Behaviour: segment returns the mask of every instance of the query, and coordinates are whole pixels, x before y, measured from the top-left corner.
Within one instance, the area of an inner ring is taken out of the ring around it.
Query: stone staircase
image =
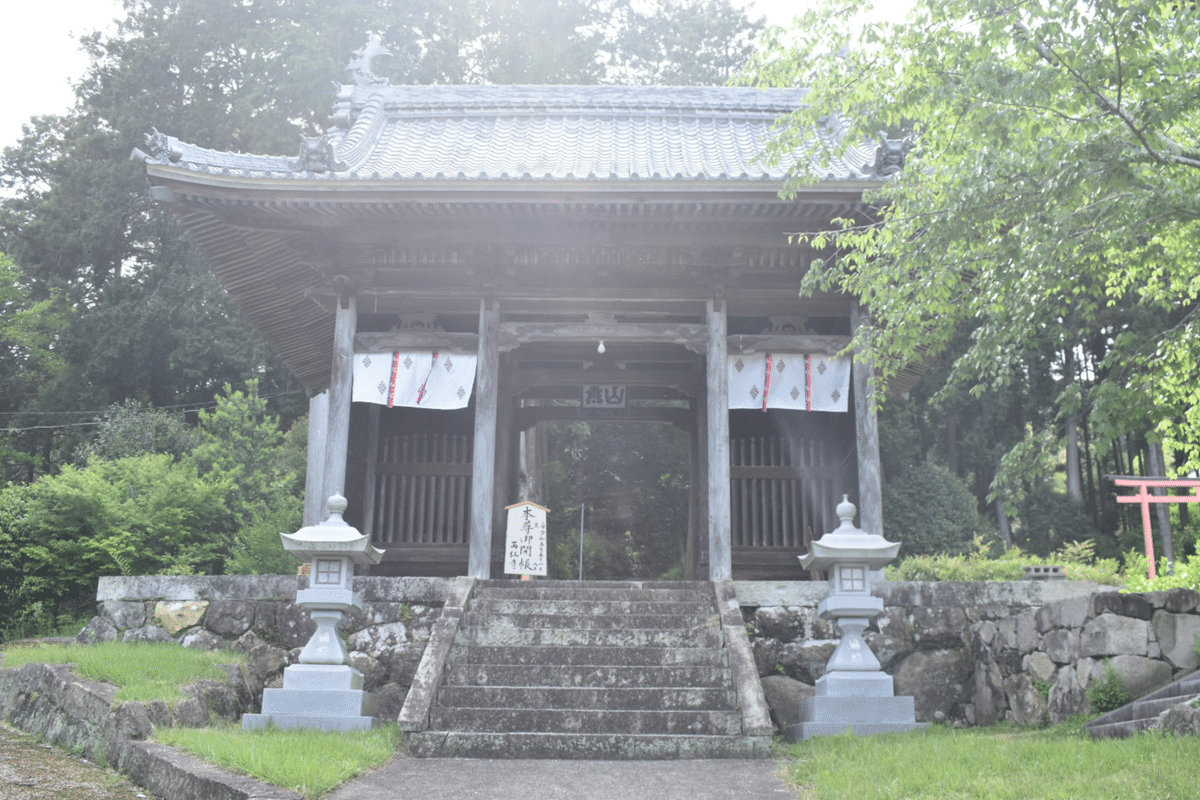
[[[1094,739],[1109,738],[1126,738],[1148,729],[1160,713],[1171,707],[1200,698],[1200,670],[1184,676],[1158,690],[1128,704],[1096,718],[1084,726]]]
[[[770,753],[770,729],[755,721],[745,725],[714,583],[636,582],[480,581],[467,601],[448,653],[425,729],[409,733],[408,754],[420,757],[631,759],[726,758],[767,757]]]

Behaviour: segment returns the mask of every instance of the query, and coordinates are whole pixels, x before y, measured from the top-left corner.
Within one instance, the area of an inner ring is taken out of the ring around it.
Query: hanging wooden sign
[[[507,517],[505,551],[505,574],[536,575],[543,576],[547,575],[547,545],[546,508],[530,501],[525,501],[506,507]]]

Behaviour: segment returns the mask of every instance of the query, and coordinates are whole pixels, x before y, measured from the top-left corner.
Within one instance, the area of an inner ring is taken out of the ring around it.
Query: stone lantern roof
[[[848,497],[844,495],[836,510],[841,522],[840,526],[813,542],[809,552],[799,557],[804,568],[808,570],[826,570],[836,562],[864,564],[868,569],[876,570],[881,569],[897,557],[901,544],[886,541],[881,535],[869,533],[854,526],[853,521],[856,510],[854,505],[848,501]]]
[[[340,495],[334,495],[329,500],[330,515],[326,520],[318,524],[304,527],[293,534],[280,533],[284,549],[302,560],[307,561],[317,556],[344,556],[356,564],[378,564],[384,552],[370,545],[370,537],[344,521],[342,515],[347,507],[347,500]]]

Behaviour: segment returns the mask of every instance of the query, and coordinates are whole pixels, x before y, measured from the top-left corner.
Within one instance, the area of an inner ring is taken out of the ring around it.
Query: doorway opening
[[[535,435],[543,491],[549,508],[549,578],[603,580],[684,580],[691,520],[691,447],[689,434],[670,424],[640,421],[551,421],[540,424]]]

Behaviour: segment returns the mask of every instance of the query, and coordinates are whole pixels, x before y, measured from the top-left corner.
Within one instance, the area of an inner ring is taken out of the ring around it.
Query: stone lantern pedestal
[[[837,508],[841,526],[813,543],[811,552],[799,558],[807,570],[827,570],[831,588],[828,597],[819,604],[818,613],[822,619],[835,620],[843,636],[827,665],[825,674],[816,681],[816,696],[801,701],[798,724],[788,726],[784,732],[789,741],[801,741],[815,736],[838,734],[849,730],[859,735],[903,731],[927,727],[925,723],[916,723],[914,698],[894,696],[893,678],[880,670],[881,665],[863,639],[862,634],[874,618],[883,611],[882,599],[871,596],[872,575],[896,557],[901,544],[888,542],[876,534],[869,534],[852,525],[856,510],[845,496]]]
[[[285,668],[283,688],[264,689],[262,714],[243,714],[243,729],[259,729],[271,725],[281,728],[310,728],[334,731],[365,730],[379,725],[377,697],[363,690],[363,674],[349,665],[348,654],[336,629],[347,610],[364,605],[352,588],[354,564],[379,563],[383,553],[369,544],[368,538],[343,520],[342,515],[347,506],[345,498],[335,494],[329,501],[330,515],[323,523],[303,528],[294,534],[281,534],[284,549],[311,565],[309,588],[298,590],[296,603],[309,610],[317,628],[299,656],[299,663]]]

